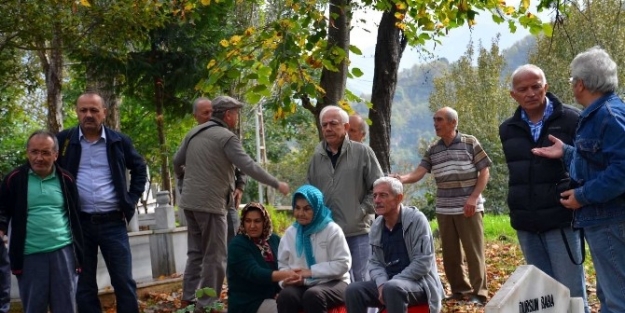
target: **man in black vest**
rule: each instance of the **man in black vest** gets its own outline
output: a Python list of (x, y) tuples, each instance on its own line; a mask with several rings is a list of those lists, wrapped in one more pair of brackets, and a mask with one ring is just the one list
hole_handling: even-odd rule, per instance
[(519, 67), (512, 74), (510, 95), (519, 105), (514, 115), (500, 125), (499, 133), (509, 171), (509, 182), (508, 203), (512, 227), (517, 231), (518, 240), (527, 263), (535, 266), (569, 288), (572, 297), (583, 297), (585, 305), (585, 311), (589, 312), (587, 301), (583, 266), (573, 262), (581, 263), (582, 256), (579, 231), (571, 228), (573, 212), (561, 206), (556, 184), (569, 176), (561, 159), (550, 159), (533, 155), (530, 149), (538, 147), (552, 146), (548, 136), (553, 135), (568, 144), (572, 144), (580, 111), (573, 107), (562, 104), (556, 96), (548, 92), (548, 85), (543, 71), (535, 65), (527, 64)]

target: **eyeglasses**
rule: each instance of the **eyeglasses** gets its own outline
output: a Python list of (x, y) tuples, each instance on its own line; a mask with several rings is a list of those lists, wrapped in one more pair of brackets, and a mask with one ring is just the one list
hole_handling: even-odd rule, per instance
[(54, 152), (53, 151), (45, 150), (29, 150), (27, 151), (30, 156), (37, 157), (37, 156), (48, 157), (52, 156)]

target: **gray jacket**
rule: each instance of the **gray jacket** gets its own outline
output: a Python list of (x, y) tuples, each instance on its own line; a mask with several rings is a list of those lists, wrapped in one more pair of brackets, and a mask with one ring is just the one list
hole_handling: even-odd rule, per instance
[(342, 229), (346, 237), (367, 234), (373, 220), (374, 210), (372, 200), (372, 190), (373, 182), (382, 176), (382, 171), (375, 155), (370, 147), (350, 140), (346, 137), (342, 145), (340, 155), (334, 169), (326, 150), (326, 141), (320, 142), (315, 149), (309, 166), (307, 178), (308, 182), (322, 191), (325, 203), (331, 210), (333, 219)]
[[(179, 150), (174, 157), (174, 169), (178, 171), (184, 165), (184, 184), (179, 205), (181, 209), (218, 214), (225, 214), (231, 198), (231, 194), (234, 190), (234, 176), (235, 166), (243, 172), (258, 181), (275, 188), (279, 187), (279, 181), (260, 167), (255, 162), (244, 150), (238, 137), (226, 127), (225, 122), (213, 117), (209, 122), (194, 127), (186, 136)], [(205, 126), (214, 124), (218, 125), (201, 131)]]
[[(410, 264), (399, 273), (392, 278), (413, 281), (420, 285), (426, 293), (429, 304), (430, 312), (438, 313), (441, 309), (441, 303), (444, 292), (437, 270), (434, 242), (433, 236), (427, 219), (424, 214), (415, 207), (406, 207), (402, 205), (400, 215), (403, 231), (403, 235), (407, 250), (410, 260)], [(379, 286), (383, 284), (389, 280), (385, 267), (384, 253), (381, 242), (382, 229), (385, 227), (383, 216), (379, 216), (372, 225), (369, 235), (369, 241), (372, 247), (372, 254), (368, 263), (368, 269), (372, 280)]]

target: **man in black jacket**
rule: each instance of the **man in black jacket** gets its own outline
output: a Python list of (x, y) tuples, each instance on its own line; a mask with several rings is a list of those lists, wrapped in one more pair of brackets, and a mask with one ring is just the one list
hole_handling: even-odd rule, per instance
[[(135, 207), (145, 188), (147, 174), (145, 162), (135, 149), (130, 139), (124, 134), (111, 130), (103, 125), (107, 111), (104, 101), (98, 94), (87, 93), (80, 96), (77, 101), (76, 110), (80, 125), (61, 132), (57, 136), (62, 148), (57, 162), (76, 177), (79, 194), (81, 223), (84, 235), (85, 251), (85, 260), (82, 273), (79, 279), (76, 299), (80, 313), (101, 313), (96, 276), (99, 247), (106, 264), (115, 294), (118, 313), (139, 313), (136, 290), (136, 283), (132, 276), (132, 261), (129, 240), (126, 228), (126, 222), (131, 220), (135, 212)], [(126, 169), (130, 170), (130, 180), (129, 185), (126, 178)]]
[(78, 214), (78, 195), (76, 183), (72, 175), (54, 164), (57, 158), (59, 145), (55, 135), (46, 131), (36, 131), (29, 137), (27, 145), (28, 163), (15, 169), (5, 177), (0, 188), (0, 237), (4, 236), (10, 222), (12, 226), (9, 252), (12, 272), (17, 277), (21, 301), (25, 312), (47, 312), (48, 308), (53, 312), (76, 312), (75, 296), (77, 279), (81, 270), (82, 258), (82, 236)]
[[(572, 211), (565, 208), (559, 202), (560, 197), (556, 187), (560, 181), (567, 178), (568, 174), (560, 159), (550, 159), (533, 155), (530, 149), (553, 145), (547, 135), (554, 135), (568, 144), (572, 144), (580, 111), (573, 107), (562, 104), (556, 96), (548, 92), (548, 85), (543, 71), (535, 65), (527, 64), (516, 69), (512, 74), (510, 95), (519, 105), (514, 115), (500, 125), (499, 133), (509, 171), (509, 182), (508, 203), (512, 227), (516, 230), (520, 245), (527, 263), (537, 267), (569, 288), (573, 297), (583, 297), (585, 305), (585, 311), (589, 312), (586, 295), (583, 265), (576, 265), (573, 261), (580, 263), (582, 258), (579, 231), (571, 228)], [(567, 252), (567, 245), (571, 252)]]

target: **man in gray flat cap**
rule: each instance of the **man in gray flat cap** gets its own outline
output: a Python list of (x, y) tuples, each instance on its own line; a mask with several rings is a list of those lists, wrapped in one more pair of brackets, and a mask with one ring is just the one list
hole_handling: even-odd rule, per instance
[(201, 263), (201, 272), (199, 286), (192, 286), (183, 282), (183, 288), (211, 287), (216, 291), (217, 297), (211, 298), (206, 297), (197, 299), (197, 308), (204, 308), (219, 299), (225, 275), (227, 251), (227, 226), (226, 215), (234, 189), (234, 173), (235, 167), (253, 179), (277, 189), (285, 195), (289, 192), (288, 184), (280, 181), (261, 168), (244, 150), (238, 137), (232, 131), (239, 120), (239, 111), (243, 104), (236, 99), (226, 96), (220, 96), (213, 99), (213, 114), (209, 122), (197, 126), (189, 131), (174, 158), (174, 170), (184, 167), (184, 182), (179, 207), (183, 209), (188, 223), (188, 257), (184, 280), (192, 276), (187, 273), (194, 264)]

